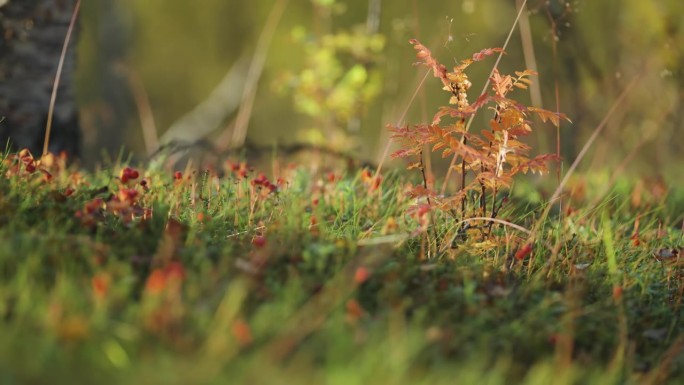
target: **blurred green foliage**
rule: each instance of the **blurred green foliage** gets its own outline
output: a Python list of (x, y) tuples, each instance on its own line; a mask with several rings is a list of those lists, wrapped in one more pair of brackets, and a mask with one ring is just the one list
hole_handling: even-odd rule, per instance
[[(425, 122), (426, 115), (444, 102), (436, 81), (427, 81), (411, 106), (404, 122), (397, 122), (420, 81), (423, 72), (413, 66), (416, 57), (407, 40), (418, 37), (446, 63), (457, 61), (483, 48), (502, 46), (516, 15), (515, 3), (503, 0), (487, 0), (380, 2), (378, 37), (359, 35), (369, 18), (369, 2), (319, 1), (289, 2), (268, 53), (249, 126), (248, 139), (263, 144), (300, 140), (312, 128), (321, 129), (324, 119), (345, 130), (350, 119), (358, 118), (359, 155), (374, 159), (387, 139), (385, 124)], [(684, 177), (678, 165), (681, 161), (684, 75), (680, 66), (684, 44), (684, 3), (678, 0), (645, 1), (631, 0), (590, 1), (530, 0), (524, 18), (529, 18), (544, 108), (555, 110), (557, 85), (559, 108), (575, 122), (561, 128), (562, 155), (571, 161), (622, 90), (634, 77), (643, 76), (636, 91), (620, 108), (597, 143), (584, 168), (615, 166), (639, 147), (629, 169), (648, 174), (663, 173), (673, 179)], [(102, 147), (115, 154), (121, 145), (142, 154), (141, 132), (137, 110), (128, 86), (114, 68), (121, 64), (139, 74), (149, 98), (160, 135), (176, 120), (207, 97), (227, 71), (242, 55), (251, 55), (274, 1), (241, 3), (207, 0), (198, 5), (192, 2), (106, 0), (86, 4), (83, 15), (84, 28), (80, 48), (79, 85), (87, 145), (91, 157), (98, 158)], [(503, 71), (529, 67), (522, 53), (521, 35), (516, 30), (501, 66)], [(541, 152), (554, 151), (557, 133), (547, 130), (534, 139)], [(298, 83), (285, 96), (272, 88), (288, 74)], [(489, 69), (469, 74), (478, 93)], [(360, 46), (373, 64), (372, 69), (348, 48)], [(312, 98), (317, 88), (329, 94), (325, 102)], [(330, 8), (328, 15), (320, 10)]]
[[(384, 36), (369, 30), (363, 25), (353, 26), (351, 30), (343, 30), (326, 33), (313, 33), (302, 25), (292, 28), (292, 39), (302, 47), (305, 62), (300, 71), (290, 71), (285, 73), (282, 80), (277, 82), (277, 88), (283, 94), (292, 93), (295, 109), (313, 119), (314, 126), (305, 131), (303, 140), (319, 144), (329, 144), (342, 148), (351, 146), (350, 136), (358, 133), (360, 119), (368, 112), (368, 108), (382, 91), (383, 76), (380, 67), (385, 41)], [(328, 16), (324, 21), (329, 31), (333, 20)], [(319, 7), (334, 7), (334, 2), (327, 2)]]

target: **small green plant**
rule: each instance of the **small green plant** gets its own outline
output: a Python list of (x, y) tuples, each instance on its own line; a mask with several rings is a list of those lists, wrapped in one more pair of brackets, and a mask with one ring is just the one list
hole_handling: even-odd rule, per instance
[(379, 65), (385, 44), (384, 35), (369, 32), (363, 25), (358, 25), (348, 30), (339, 28), (333, 31), (331, 16), (337, 8), (334, 1), (314, 1), (320, 20), (320, 28), (310, 31), (300, 25), (292, 30), (292, 38), (303, 50), (305, 59), (302, 69), (298, 72), (287, 72), (279, 83), (281, 89), (292, 92), (297, 111), (311, 118), (313, 125), (305, 132), (306, 140), (315, 144), (333, 143), (343, 151), (353, 147), (352, 135), (360, 129), (361, 120), (369, 107), (382, 90), (382, 75)]
[[(501, 74), (495, 68), (490, 78), (491, 90), (482, 94), (471, 104), (468, 99), (468, 91), (472, 85), (465, 71), (470, 65), (496, 53), (504, 52), (499, 48), (489, 48), (474, 54), (471, 59), (463, 60), (450, 71), (436, 60), (428, 48), (415, 39), (410, 41), (416, 50), (419, 63), (430, 68), (434, 76), (442, 82), (444, 90), (450, 94), (449, 105), (440, 107), (430, 123), (403, 127), (389, 126), (393, 134), (392, 138), (397, 139), (402, 147), (391, 156), (395, 158), (407, 158), (416, 160), (407, 167), (422, 170), (423, 186), (415, 186), (411, 194), (421, 202), (409, 210), (424, 214), (433, 210), (443, 211), (464, 223), (458, 231), (464, 233), (466, 229), (478, 229), (484, 238), (490, 235), (494, 223), (491, 219), (496, 218), (507, 199), (507, 192), (511, 187), (515, 176), (520, 173), (534, 172), (547, 173), (547, 163), (558, 158), (552, 154), (544, 154), (532, 158), (528, 156), (531, 148), (519, 139), (532, 133), (532, 123), (528, 117), (535, 114), (544, 122), (549, 121), (558, 127), (561, 120), (568, 120), (565, 115), (521, 104), (508, 95), (515, 89), (527, 89), (531, 82), (530, 77), (536, 73), (529, 70), (516, 72), (514, 76)], [(428, 147), (432, 153), (441, 151), (443, 157), (454, 156), (452, 167), (460, 179), (458, 189), (454, 194), (447, 196), (439, 195), (428, 183), (424, 168), (424, 150)], [(467, 121), (483, 108), (493, 111), (488, 127), (478, 131), (470, 130)], [(489, 218), (490, 220), (478, 220), (474, 218)]]

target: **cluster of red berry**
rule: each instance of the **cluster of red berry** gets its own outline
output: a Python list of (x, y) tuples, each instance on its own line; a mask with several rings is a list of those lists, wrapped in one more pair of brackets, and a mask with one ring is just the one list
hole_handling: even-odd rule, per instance
[(129, 167), (125, 167), (120, 173), (119, 177), (122, 183), (126, 184), (127, 182), (131, 180), (135, 180), (139, 178), (139, 172), (136, 170)]
[(262, 173), (252, 180), (251, 183), (254, 186), (262, 187), (266, 189), (270, 192), (275, 192), (278, 190), (278, 186), (269, 181), (267, 177)]

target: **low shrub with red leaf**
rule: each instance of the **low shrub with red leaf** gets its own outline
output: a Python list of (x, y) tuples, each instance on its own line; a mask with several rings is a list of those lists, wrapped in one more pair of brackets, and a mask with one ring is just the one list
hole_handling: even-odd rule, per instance
[[(412, 159), (408, 169), (418, 168), (423, 174), (423, 184), (415, 187), (411, 195), (431, 208), (442, 211), (457, 219), (480, 217), (496, 218), (503, 205), (507, 194), (501, 194), (511, 188), (515, 176), (522, 173), (546, 173), (548, 162), (557, 159), (556, 155), (547, 154), (529, 157), (530, 147), (521, 140), (532, 132), (531, 116), (536, 116), (544, 122), (549, 121), (557, 127), (562, 120), (567, 120), (565, 115), (533, 107), (528, 107), (511, 98), (510, 94), (516, 89), (526, 89), (531, 83), (530, 77), (536, 73), (529, 70), (518, 72), (513, 75), (504, 75), (495, 69), (489, 79), (491, 83), (490, 90), (478, 96), (475, 102), (471, 104), (468, 99), (468, 92), (472, 85), (465, 71), (471, 64), (503, 50), (498, 48), (485, 49), (473, 55), (471, 59), (463, 60), (450, 71), (434, 57), (428, 48), (415, 39), (410, 41), (416, 50), (419, 64), (429, 67), (435, 77), (439, 79), (450, 96), (447, 106), (440, 107), (429, 123), (400, 127), (389, 125), (393, 137), (402, 147), (391, 156)], [(427, 145), (434, 152), (441, 152), (442, 157), (453, 156), (451, 171), (456, 172), (458, 189), (454, 194), (443, 196), (429, 188), (424, 169), (424, 149)], [(468, 122), (481, 110), (488, 110), (491, 115), (488, 126), (472, 130)], [(484, 236), (490, 233), (493, 222), (479, 224)]]

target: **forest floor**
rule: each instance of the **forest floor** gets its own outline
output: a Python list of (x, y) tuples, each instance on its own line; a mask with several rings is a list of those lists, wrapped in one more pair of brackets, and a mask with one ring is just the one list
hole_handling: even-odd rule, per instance
[(0, 172), (0, 384), (78, 383), (241, 384), (514, 384), (680, 384), (684, 382), (684, 232), (684, 196), (663, 186), (619, 182), (601, 197), (588, 177), (540, 222), (543, 201), (532, 185), (519, 184), (497, 217), (520, 227), (495, 223), (486, 239), (479, 231), (458, 231), (457, 220), (440, 212), (415, 211), (408, 185), (421, 183), (400, 172), (389, 172), (377, 180), (371, 171), (313, 173), (303, 168), (282, 166), (270, 179), (242, 163), (226, 164), (217, 169), (177, 172), (112, 165), (90, 173), (66, 167), (62, 159), (50, 156), (39, 161), (25, 153), (3, 156)]

